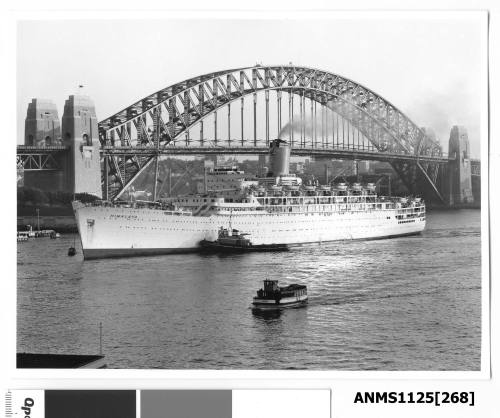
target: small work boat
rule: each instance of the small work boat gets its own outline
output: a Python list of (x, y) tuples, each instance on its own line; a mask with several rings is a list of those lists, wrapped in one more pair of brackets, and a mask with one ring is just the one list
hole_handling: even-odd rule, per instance
[(229, 229), (221, 227), (218, 232), (218, 239), (213, 241), (207, 240), (203, 240), (199, 243), (202, 249), (214, 251), (229, 251), (233, 252), (248, 251), (269, 251), (288, 250), (288, 246), (285, 244), (266, 244), (254, 245), (250, 239), (248, 233), (243, 233), (236, 229)]
[(278, 286), (278, 280), (265, 279), (264, 282), (264, 287), (257, 291), (257, 296), (253, 298), (253, 308), (257, 310), (279, 309), (281, 308), (302, 306), (308, 303), (307, 287), (305, 285), (293, 284), (282, 287)]

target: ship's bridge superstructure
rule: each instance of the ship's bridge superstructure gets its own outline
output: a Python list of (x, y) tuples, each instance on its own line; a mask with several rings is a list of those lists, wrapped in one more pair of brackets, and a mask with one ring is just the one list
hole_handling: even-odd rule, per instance
[(161, 200), (175, 209), (192, 211), (193, 215), (202, 216), (244, 213), (286, 213), (291, 214), (318, 213), (327, 215), (338, 212), (362, 212), (374, 210), (397, 210), (404, 218), (417, 216), (421, 217), (425, 216), (425, 204), (418, 198), (401, 198), (377, 197), (375, 184), (371, 183), (366, 184), (354, 183), (350, 185), (339, 183), (331, 185), (303, 185), (300, 177), (290, 174), (247, 180), (243, 171), (233, 167), (214, 170), (207, 174), (207, 184), (218, 186), (202, 194), (180, 196)]
[(257, 180), (247, 175), (236, 166), (224, 166), (220, 167), (217, 167), (205, 174), (204, 182), (199, 182), (197, 186), (198, 193), (212, 193), (210, 192), (222, 193), (230, 191), (240, 191), (253, 185), (257, 185)]
[(245, 213), (265, 213), (309, 214), (318, 213), (329, 217), (334, 213), (354, 212), (358, 213), (379, 210), (395, 210), (405, 218), (409, 215), (425, 217), (425, 204), (418, 198), (401, 198), (377, 197), (375, 184), (371, 183), (363, 185), (359, 183), (348, 184), (342, 183), (323, 185), (303, 184), (301, 178), (288, 172), (289, 148), (285, 141), (277, 140), (271, 146), (270, 154), (273, 171), (265, 178), (250, 177), (235, 166), (216, 167), (205, 175), (203, 193), (194, 194), (162, 199), (162, 203), (176, 210), (191, 211), (193, 215), (203, 216)]

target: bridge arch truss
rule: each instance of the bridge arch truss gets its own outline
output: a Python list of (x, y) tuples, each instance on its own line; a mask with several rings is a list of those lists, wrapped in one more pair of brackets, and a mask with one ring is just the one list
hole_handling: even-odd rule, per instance
[(115, 199), (153, 163), (157, 166), (160, 156), (178, 152), (181, 148), (187, 151), (212, 153), (216, 150), (237, 154), (249, 149), (265, 152), (271, 139), (278, 136), (291, 142), (292, 153), (324, 151), (326, 155), (341, 150), (354, 157), (360, 152), (373, 152), (383, 160), (389, 161), (411, 192), (416, 192), (415, 185), (423, 182), (436, 198), (443, 199), (436, 184), (440, 164), (447, 161), (438, 142), (429, 136), (391, 103), (369, 89), (349, 79), (333, 73), (312, 68), (290, 65), (286, 66), (259, 66), (227, 70), (198, 76), (170, 86), (144, 98), (99, 123), (99, 135), (104, 154), (103, 186), (106, 198)]

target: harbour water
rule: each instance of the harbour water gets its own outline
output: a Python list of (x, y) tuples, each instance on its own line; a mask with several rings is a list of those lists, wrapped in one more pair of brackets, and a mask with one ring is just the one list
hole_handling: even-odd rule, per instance
[[(138, 258), (83, 261), (77, 239), (77, 256), (68, 258), (66, 249), (73, 244), (75, 235), (64, 235), (58, 240), (38, 239), (18, 244), (18, 352), (93, 354), (99, 353), (99, 322), (103, 329), (102, 347), (109, 368), (229, 369), (396, 370), (480, 370), (481, 328), (481, 239), (479, 210), (429, 211), (425, 233), (417, 236), (371, 241), (354, 241), (297, 249), (288, 252), (221, 255), (188, 254)], [(277, 278), (281, 284), (302, 283), (308, 286), (309, 306), (264, 316), (252, 314), (251, 300), (265, 278)]]

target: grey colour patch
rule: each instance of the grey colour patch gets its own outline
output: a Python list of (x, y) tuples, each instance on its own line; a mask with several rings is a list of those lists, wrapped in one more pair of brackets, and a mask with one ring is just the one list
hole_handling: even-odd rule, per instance
[(149, 391), (141, 391), (141, 418), (231, 418), (232, 414), (232, 390), (151, 390)]

